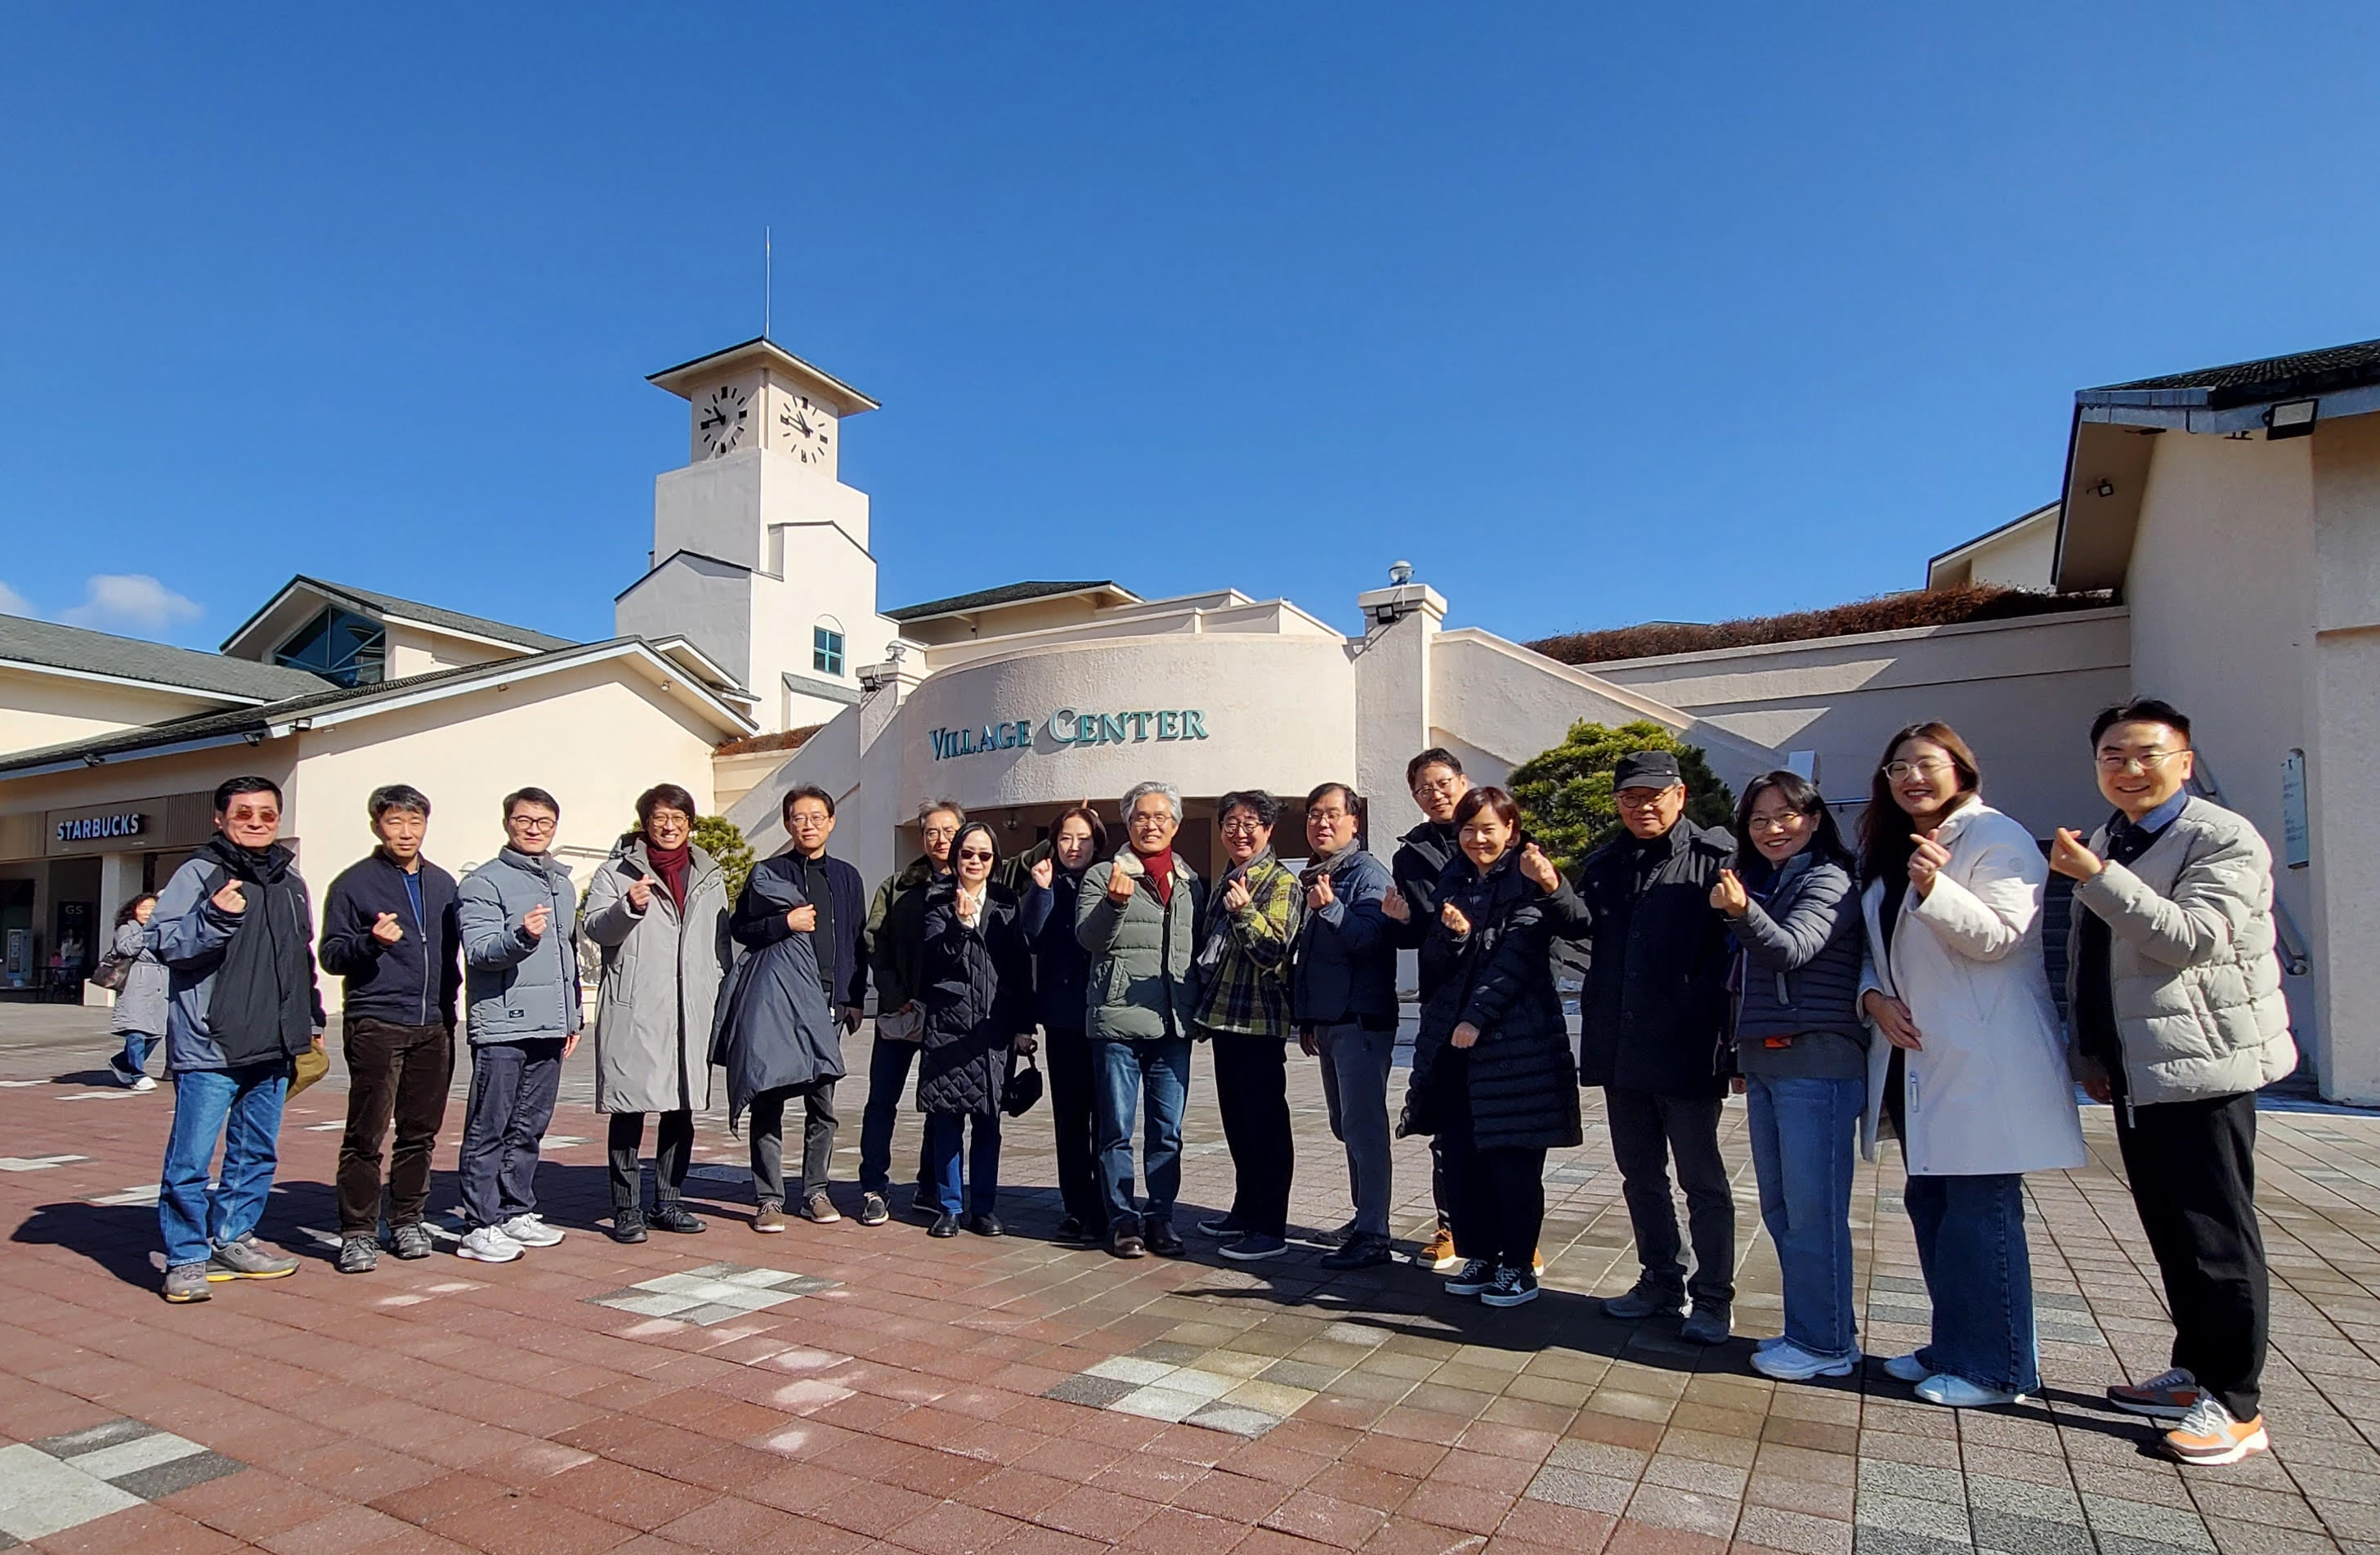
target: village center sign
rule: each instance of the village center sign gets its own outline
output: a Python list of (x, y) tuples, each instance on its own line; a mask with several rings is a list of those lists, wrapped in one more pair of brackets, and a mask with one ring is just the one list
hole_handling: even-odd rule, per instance
[(1044, 748), (1052, 752), (1089, 746), (1160, 741), (1208, 740), (1203, 710), (1151, 710), (1105, 713), (1060, 708), (1040, 721), (1039, 727), (1047, 736), (1046, 744), (1037, 744), (1034, 719), (1007, 720), (962, 728), (937, 728), (928, 731), (933, 758), (937, 760), (997, 751)]

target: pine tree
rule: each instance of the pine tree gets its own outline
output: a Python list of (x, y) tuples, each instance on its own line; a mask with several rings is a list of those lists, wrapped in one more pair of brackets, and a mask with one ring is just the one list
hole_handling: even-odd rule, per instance
[(1685, 818), (1703, 827), (1726, 828), (1732, 820), (1735, 797), (1709, 768), (1701, 748), (1682, 742), (1658, 723), (1641, 719), (1617, 728), (1584, 721), (1572, 725), (1563, 743), (1514, 768), (1506, 785), (1521, 808), (1528, 832), (1546, 853), (1566, 869), (1621, 831), (1611, 786), (1613, 771), (1621, 757), (1645, 749), (1674, 752), (1689, 794)]

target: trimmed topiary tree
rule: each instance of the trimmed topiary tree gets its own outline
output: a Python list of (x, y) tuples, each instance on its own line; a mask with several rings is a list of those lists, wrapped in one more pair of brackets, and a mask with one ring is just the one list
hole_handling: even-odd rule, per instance
[(1701, 826), (1725, 829), (1732, 820), (1736, 798), (1708, 766), (1701, 748), (1678, 740), (1666, 727), (1646, 719), (1616, 727), (1583, 721), (1572, 725), (1563, 742), (1513, 769), (1506, 784), (1522, 809), (1527, 829), (1543, 850), (1566, 870), (1622, 831), (1613, 797), (1612, 773), (1620, 759), (1634, 751), (1659, 749), (1675, 753), (1689, 796), (1684, 818)]

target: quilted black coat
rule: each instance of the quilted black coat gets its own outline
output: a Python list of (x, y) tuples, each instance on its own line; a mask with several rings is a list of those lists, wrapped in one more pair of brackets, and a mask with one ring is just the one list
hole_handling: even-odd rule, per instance
[(917, 1094), (918, 1112), (945, 1114), (988, 1114), (999, 1112), (1014, 1038), (1032, 1031), (1035, 1022), (1031, 944), (1050, 908), (1050, 892), (1028, 884), (1022, 897), (997, 882), (988, 884), (985, 903), (973, 927), (960, 921), (954, 880), (943, 876), (928, 886), (925, 897), (919, 996), (925, 1013)]
[[(1449, 971), (1424, 1009), (1416, 1043), (1408, 1115), (1421, 1132), (1435, 1132), (1442, 1108), (1439, 1087), (1461, 1085), (1466, 1089), (1475, 1144), (1481, 1149), (1566, 1148), (1583, 1140), (1579, 1097), (1570, 1040), (1550, 958), (1555, 924), (1548, 898), (1517, 869), (1522, 849), (1516, 844), (1482, 877), (1469, 858), (1457, 854), (1440, 876), (1438, 900), (1453, 904), (1470, 920), (1470, 932), (1458, 941), (1440, 921), (1433, 929)], [(1479, 1040), (1467, 1051), (1450, 1046), (1454, 1027), (1466, 1021), (1480, 1030)]]

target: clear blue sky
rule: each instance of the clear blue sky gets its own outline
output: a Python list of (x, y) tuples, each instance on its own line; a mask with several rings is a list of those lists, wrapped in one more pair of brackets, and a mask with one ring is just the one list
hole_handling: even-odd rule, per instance
[[(685, 458), (684, 408), (643, 375), (759, 332), (762, 225), (776, 230), (775, 336), (886, 406), (847, 430), (844, 479), (871, 493), (887, 606), (1024, 577), (1111, 576), (1146, 595), (1224, 586), (1289, 597), (1340, 625), (1399, 555), (1451, 598), (1456, 619), (1519, 638), (1647, 618), (1706, 619), (1824, 604), (1917, 583), (1925, 557), (2055, 494), (2075, 387), (2380, 334), (2373, 118), (2380, 6), (2159, 5), (1821, 7), (747, 5), (691, 9), (9, 7), (0, 24), (0, 581), (35, 610), (209, 647), (300, 569), (579, 637), (609, 633), (612, 598), (644, 568), (653, 475)], [(132, 587), (92, 577), (151, 575), (193, 609)]]

